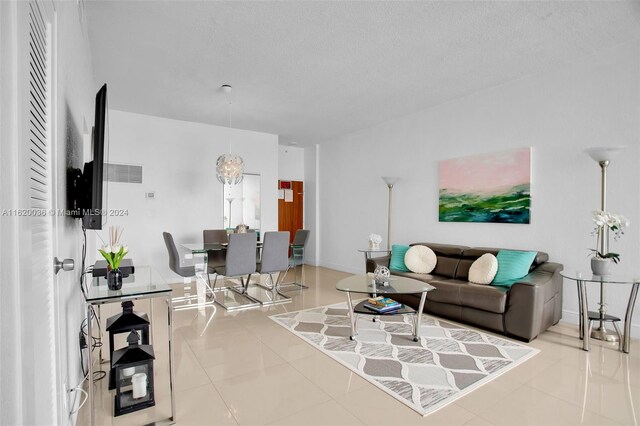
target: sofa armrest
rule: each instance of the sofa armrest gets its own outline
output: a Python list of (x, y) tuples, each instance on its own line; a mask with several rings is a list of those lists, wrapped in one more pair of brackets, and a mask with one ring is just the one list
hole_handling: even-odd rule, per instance
[(389, 267), (391, 257), (390, 255), (386, 255), (386, 256), (377, 257), (368, 259), (366, 261), (366, 272), (374, 272), (375, 268), (378, 266), (382, 266)]
[(545, 262), (533, 270), (526, 276), (512, 285), (507, 301), (504, 318), (505, 331), (509, 334), (522, 338), (529, 341), (533, 339), (540, 333), (543, 324), (545, 303), (558, 294), (562, 295), (562, 278), (560, 274), (563, 265), (551, 262)]

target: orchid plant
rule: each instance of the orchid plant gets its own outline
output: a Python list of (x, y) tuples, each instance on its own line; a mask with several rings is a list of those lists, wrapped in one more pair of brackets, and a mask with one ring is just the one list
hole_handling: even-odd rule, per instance
[(628, 227), (630, 223), (628, 219), (623, 215), (602, 211), (594, 211), (592, 215), (592, 219), (596, 226), (591, 235), (596, 235), (596, 249), (591, 249), (594, 257), (602, 259), (610, 259), (617, 263), (620, 261), (620, 255), (617, 253), (603, 253), (598, 250), (602, 238), (605, 238), (605, 231), (608, 230), (612, 232), (615, 240), (617, 241), (624, 233), (623, 228)]
[(128, 252), (128, 247), (120, 243), (121, 237), (123, 232), (123, 228), (110, 226), (109, 231), (109, 244), (104, 246), (98, 250), (107, 262), (111, 270), (118, 269), (121, 261)]

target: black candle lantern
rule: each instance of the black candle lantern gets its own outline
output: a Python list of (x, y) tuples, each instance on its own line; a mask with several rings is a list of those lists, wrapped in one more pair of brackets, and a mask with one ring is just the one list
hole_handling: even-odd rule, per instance
[[(110, 360), (113, 360), (113, 354), (115, 350), (114, 343), (114, 336), (117, 334), (128, 333), (134, 330), (138, 330), (141, 336), (141, 344), (145, 345), (149, 345), (149, 332), (150, 322), (147, 313), (137, 313), (133, 311), (134, 305), (132, 301), (126, 301), (121, 304), (123, 312), (107, 319), (106, 329), (109, 333), (109, 346)], [(109, 379), (109, 389), (115, 389), (115, 374), (112, 363)]]
[(153, 349), (151, 345), (139, 345), (139, 337), (136, 331), (131, 331), (127, 339), (128, 346), (113, 353), (112, 368), (114, 372), (116, 393), (115, 397), (114, 416), (122, 415), (150, 407), (155, 405), (154, 392), (153, 362), (155, 358)]

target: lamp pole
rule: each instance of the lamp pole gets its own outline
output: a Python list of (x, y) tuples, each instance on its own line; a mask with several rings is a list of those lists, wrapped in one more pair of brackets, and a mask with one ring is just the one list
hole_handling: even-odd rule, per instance
[(391, 211), (392, 203), (392, 192), (394, 185), (399, 179), (392, 177), (382, 177), (383, 181), (384, 181), (388, 188), (388, 209), (387, 240), (387, 250), (390, 251), (391, 249), (391, 231), (392, 209)]
[[(607, 169), (612, 159), (621, 151), (627, 147), (624, 146), (613, 146), (607, 147), (590, 148), (585, 151), (590, 157), (598, 163), (601, 169), (601, 186), (600, 190), (601, 196), (600, 211), (607, 212), (607, 195), (606, 191), (607, 179)], [(605, 285), (601, 281), (600, 285), (599, 318), (599, 327), (591, 332), (592, 338), (609, 342), (615, 342), (619, 341), (619, 335), (615, 332), (607, 330), (605, 326), (605, 321), (607, 308), (605, 298)], [(598, 251), (603, 255), (608, 254), (608, 243), (609, 231), (608, 227), (599, 227), (598, 231), (599, 243)]]

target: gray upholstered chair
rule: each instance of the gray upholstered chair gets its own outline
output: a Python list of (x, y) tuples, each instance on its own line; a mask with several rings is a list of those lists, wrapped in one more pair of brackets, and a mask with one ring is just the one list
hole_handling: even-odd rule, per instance
[(232, 306), (225, 302), (227, 301), (226, 293), (222, 301), (218, 299), (215, 300), (226, 309), (241, 309), (256, 306), (260, 306), (260, 301), (247, 294), (247, 288), (252, 274), (256, 273), (256, 259), (257, 239), (256, 233), (245, 233), (241, 234), (230, 234), (225, 260), (225, 265), (214, 268), (212, 272), (215, 276), (213, 286), (214, 292), (218, 276), (222, 275), (228, 278), (238, 277), (242, 285), (238, 286), (226, 287), (223, 289), (232, 291), (244, 298), (248, 299), (248, 303), (237, 303), (237, 297)]
[(297, 267), (300, 266), (304, 268), (304, 253), (310, 234), (309, 230), (301, 229), (297, 230), (292, 243), (291, 254), (289, 258), (289, 269), (294, 268), (294, 281), (290, 283), (282, 284), (281, 287), (290, 287), (309, 288), (304, 283), (304, 269), (301, 271), (301, 279), (298, 283), (297, 276)]
[[(265, 232), (264, 237), (261, 262), (258, 265), (257, 271), (261, 274), (267, 274), (271, 283), (270, 287), (258, 285), (271, 291), (267, 294), (268, 300), (262, 300), (262, 304), (270, 304), (291, 302), (291, 298), (283, 294), (279, 291), (279, 286), (281, 279), (285, 276), (286, 272), (289, 268), (289, 261), (288, 254), (290, 233), (288, 232)], [(273, 275), (278, 272), (278, 277), (274, 282)]]
[[(184, 278), (191, 278), (196, 277), (195, 265), (182, 265), (181, 258), (171, 233), (163, 232), (163, 237), (168, 251), (169, 259), (169, 268), (175, 273)], [(187, 291), (186, 295), (172, 298), (172, 302), (175, 304), (173, 309), (186, 309), (199, 307), (213, 305), (214, 301), (209, 301), (198, 303), (190, 303), (194, 300), (199, 299), (197, 294), (192, 295)], [(212, 296), (213, 292), (210, 287), (208, 290)]]
[(195, 277), (195, 266), (191, 265), (183, 266), (180, 261), (180, 256), (179, 254), (173, 238), (171, 234), (167, 232), (163, 232), (163, 237), (168, 251), (169, 259), (169, 266), (172, 271), (182, 277), (187, 278)]
[[(229, 241), (226, 229), (216, 229), (212, 230), (203, 230), (203, 244), (225, 244)], [(225, 250), (216, 250), (207, 252), (207, 271), (208, 275), (214, 272), (215, 268), (225, 265), (226, 255)]]

